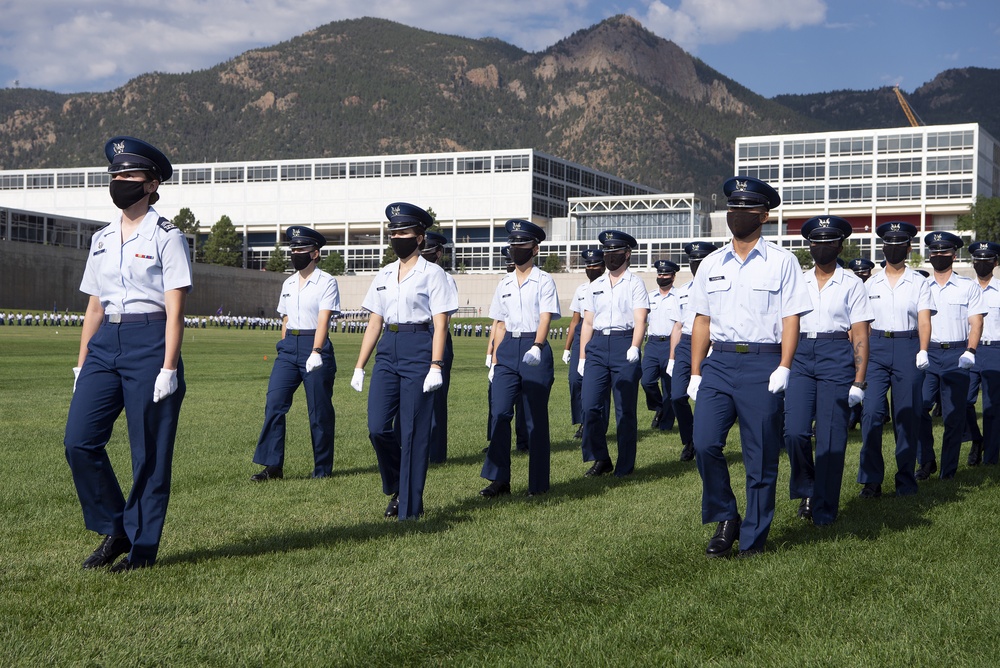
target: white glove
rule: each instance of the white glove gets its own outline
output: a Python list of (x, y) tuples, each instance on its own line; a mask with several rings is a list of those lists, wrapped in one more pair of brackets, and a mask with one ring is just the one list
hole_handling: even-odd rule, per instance
[(73, 371), (74, 376), (73, 389), (73, 393), (75, 393), (77, 383), (81, 369), (81, 367), (73, 367), (72, 371)]
[(491, 353), (486, 355), (485, 366), (488, 368), (492, 367), (493, 363), (492, 361), (492, 357)]
[(673, 371), (674, 367), (675, 361), (674, 359), (670, 359), (667, 363), (665, 371), (668, 376), (672, 376)]
[(927, 351), (922, 350), (917, 352), (916, 359), (916, 367), (921, 370), (926, 370), (929, 366), (929, 362), (928, 355)]
[(849, 407), (854, 407), (863, 402), (865, 394), (865, 391), (853, 385), (850, 387), (848, 401)]
[(692, 400), (697, 401), (697, 396), (701, 381), (702, 381), (702, 376), (698, 375), (692, 375), (690, 378), (689, 384), (686, 391), (687, 396)]
[(492, 384), (494, 377), (495, 365), (491, 364), (489, 368), (488, 377), (488, 381)]
[(307, 359), (305, 366), (307, 374), (317, 368), (321, 367), (323, 363), (320, 353), (313, 351)]
[(541, 358), (540, 350), (537, 346), (533, 346), (529, 349), (528, 349), (522, 358), (522, 362), (530, 366), (536, 366), (540, 364)]
[(968, 369), (972, 368), (975, 364), (976, 358), (975, 354), (970, 351), (966, 351), (959, 359), (958, 364), (959, 369)]
[(562, 356), (562, 362), (565, 364), (569, 364), (571, 359), (571, 351), (569, 350), (564, 350)]
[(351, 387), (358, 392), (362, 392), (365, 373), (364, 369), (360, 368), (355, 368), (354, 370), (352, 379), (350, 383)]
[(626, 357), (627, 361), (633, 364), (639, 361), (640, 356), (639, 352), (639, 348), (636, 346), (632, 346), (627, 350)]
[(178, 385), (176, 377), (177, 373), (176, 369), (169, 369), (161, 368), (154, 384), (154, 388), (153, 399), (154, 403), (166, 398), (172, 394), (177, 390)]
[(581, 358), (578, 362), (577, 368), (578, 374), (582, 377), (584, 374), (585, 364), (586, 360)]
[(768, 391), (773, 394), (783, 393), (787, 389), (790, 370), (782, 366), (778, 366), (772, 373), (769, 380)]
[(436, 367), (432, 367), (425, 378), (423, 386), (423, 392), (426, 393), (434, 391), (442, 387), (443, 385), (443, 379), (442, 370)]

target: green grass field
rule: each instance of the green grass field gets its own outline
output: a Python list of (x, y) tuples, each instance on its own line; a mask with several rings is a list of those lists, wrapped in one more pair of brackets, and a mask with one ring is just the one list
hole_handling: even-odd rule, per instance
[[(0, 537), (0, 666), (18, 665), (545, 665), (886, 666), (995, 665), (999, 649), (996, 613), (998, 469), (961, 465), (956, 480), (923, 482), (918, 496), (860, 501), (856, 479), (859, 432), (851, 434), (840, 520), (824, 530), (794, 519), (798, 503), (787, 499), (788, 459), (782, 458), (778, 506), (767, 553), (753, 560), (707, 560), (703, 551), (714, 527), (700, 524), (701, 483), (693, 463), (680, 463), (677, 432), (653, 433), (641, 398), (637, 472), (626, 479), (588, 479), (568, 417), (567, 367), (558, 361), (552, 397), (552, 490), (543, 497), (526, 499), (526, 458), (514, 457), (513, 495), (490, 501), (478, 497), (486, 408), (485, 338), (456, 338), (448, 464), (430, 467), (422, 521), (399, 523), (382, 519), (385, 502), (366, 428), (366, 396), (348, 387), (361, 335), (333, 336), (340, 371), (333, 396), (338, 418), (334, 477), (313, 481), (305, 401), (300, 389), (290, 415), (284, 480), (258, 485), (250, 483), (276, 332), (187, 330), (183, 351), (188, 385), (174, 459), (172, 497), (157, 567), (118, 576), (80, 570), (80, 563), (100, 539), (85, 530), (62, 445), (80, 329), (4, 327), (0, 329), (0, 500), (4, 529)], [(132, 484), (123, 415), (109, 450), (125, 490)], [(741, 508), (744, 476), (736, 437), (727, 450)]]

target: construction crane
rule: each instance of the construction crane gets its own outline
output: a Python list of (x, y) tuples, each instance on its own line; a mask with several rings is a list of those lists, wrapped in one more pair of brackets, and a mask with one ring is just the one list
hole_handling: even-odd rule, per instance
[(892, 88), (912, 128), (925, 125), (925, 124), (913, 111), (908, 104), (898, 84)]

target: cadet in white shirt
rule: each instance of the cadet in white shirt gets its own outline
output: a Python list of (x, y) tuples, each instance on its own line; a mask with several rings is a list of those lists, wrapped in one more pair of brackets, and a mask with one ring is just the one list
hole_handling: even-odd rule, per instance
[[(982, 294), (982, 299), (987, 311), (976, 357), (976, 364), (970, 371), (970, 387), (967, 410), (967, 421), (972, 432), (972, 446), (967, 460), (968, 466), (976, 466), (980, 464), (995, 465), (1000, 461), (1000, 423), (997, 418), (1000, 407), (1000, 282), (992, 275), (1000, 254), (1000, 244), (987, 241), (977, 241), (968, 246)], [(976, 397), (981, 386), (983, 398), (983, 428), (980, 434), (976, 420)]]
[[(728, 556), (738, 536), (740, 556), (752, 556), (763, 551), (774, 512), (779, 453), (782, 440), (782, 402), (799, 337), (799, 317), (812, 309), (797, 259), (791, 253), (763, 239), (761, 228), (771, 210), (781, 203), (777, 192), (761, 180), (736, 176), (723, 184), (728, 200), (727, 222), (734, 239), (704, 259), (693, 283), (689, 303), (695, 314), (691, 345), (691, 381), (687, 392), (696, 402), (694, 414), (694, 443), (696, 460), (703, 483), (702, 523), (719, 523), (705, 553), (710, 557)], [(734, 415), (738, 418), (746, 478), (746, 516), (741, 520), (730, 481), (728, 466), (723, 450)], [(711, 340), (712, 355), (706, 358)]]
[[(111, 175), (110, 196), (121, 214), (93, 237), (80, 290), (90, 296), (84, 321), (64, 444), (87, 528), (105, 536), (100, 546), (82, 564), (86, 570), (110, 565), (119, 555), (128, 555), (111, 568), (113, 573), (151, 566), (156, 560), (169, 498), (173, 449), (185, 383), (180, 351), (184, 327), (184, 304), (192, 283), (188, 244), (181, 231), (150, 207), (159, 199), (158, 186), (172, 175), (171, 163), (158, 149), (137, 138), (121, 136), (110, 139), (104, 147)], [(134, 486), (125, 500), (105, 449), (115, 422), (124, 408), (127, 417)]]
[[(582, 450), (584, 462), (595, 462), (585, 475), (599, 476), (612, 471), (620, 478), (634, 471), (637, 445), (637, 401), (640, 376), (640, 346), (644, 336), (649, 305), (648, 295), (642, 280), (628, 270), (632, 249), (638, 248), (638, 242), (629, 234), (614, 230), (605, 230), (599, 236), (608, 272), (593, 282), (585, 298), (578, 371), (584, 378), (582, 404), (584, 413)], [(614, 396), (617, 430), (618, 464), (612, 464), (607, 445), (608, 407), (609, 394)]]
[(969, 389), (969, 369), (975, 365), (977, 347), (983, 331), (984, 315), (987, 311), (982, 299), (982, 291), (973, 279), (953, 273), (952, 266), (957, 250), (964, 245), (960, 237), (948, 232), (933, 232), (925, 236), (925, 245), (929, 252), (929, 261), (935, 270), (930, 284), (931, 294), (937, 309), (931, 320), (931, 338), (928, 350), (928, 362), (923, 389), (923, 408), (921, 415), (920, 448), (918, 452), (919, 469), (916, 473), (916, 480), (925, 480), (937, 470), (930, 413), (934, 400), (940, 393), (943, 427), (940, 479), (952, 479), (956, 474), (966, 418), (966, 408)]
[(672, 337), (675, 331), (679, 334), (682, 326), (679, 300), (673, 287), (678, 265), (667, 260), (658, 260), (654, 264), (657, 273), (656, 280), (658, 287), (648, 293), (650, 308), (647, 324), (647, 338), (643, 354), (641, 384), (645, 394), (647, 409), (655, 412), (650, 428), (665, 431), (672, 429), (675, 420), (670, 395), (670, 368), (673, 357)]
[(582, 389), (584, 383), (578, 371), (579, 361), (580, 337), (582, 327), (585, 292), (589, 289), (591, 283), (605, 273), (603, 250), (599, 249), (585, 249), (580, 253), (588, 280), (577, 287), (571, 305), (572, 317), (562, 357), (562, 362), (569, 365), (568, 380), (569, 384), (571, 415), (572, 424), (580, 425), (573, 437), (582, 440), (583, 428)]
[[(867, 293), (861, 280), (837, 265), (837, 258), (853, 228), (847, 220), (833, 215), (809, 219), (801, 229), (801, 235), (810, 241), (809, 249), (815, 263), (814, 268), (806, 272), (804, 280), (813, 310), (800, 318), (800, 336), (785, 397), (785, 443), (791, 466), (790, 499), (801, 499), (797, 515), (819, 526), (831, 524), (837, 517), (842, 483), (851, 408), (863, 401), (872, 315)], [(816, 441), (814, 461), (812, 441)]]
[(897, 495), (914, 494), (918, 492), (914, 472), (919, 434), (924, 372), (928, 364), (927, 351), (931, 333), (931, 317), (934, 307), (929, 281), (905, 265), (911, 249), (911, 240), (917, 233), (916, 227), (903, 221), (889, 221), (877, 227), (876, 233), (883, 241), (882, 249), (886, 262), (885, 269), (867, 281), (865, 285), (874, 317), (872, 324), (866, 394), (862, 414), (862, 444), (857, 482), (863, 485), (860, 498), (873, 499), (881, 496), (885, 470), (882, 452), (883, 424), (888, 411), (887, 395), (891, 387), (897, 471), (895, 475), (895, 491)]
[(331, 316), (340, 310), (339, 288), (336, 279), (318, 268), (319, 250), (327, 242), (321, 234), (307, 227), (293, 226), (286, 230), (293, 266), (296, 272), (283, 282), (277, 310), (282, 316), (282, 335), (276, 345), (277, 354), (270, 377), (267, 391), (264, 422), (252, 461), (266, 468), (250, 477), (256, 482), (282, 478), (285, 449), (286, 415), (292, 404), (294, 394), (300, 384), (304, 386), (307, 402), (314, 462), (312, 478), (324, 478), (332, 475), (334, 455), (335, 417), (332, 396), (336, 373), (336, 359), (328, 334)]
[(423, 514), (423, 492), (427, 473), (433, 409), (433, 392), (441, 388), (448, 317), (458, 309), (458, 297), (440, 266), (429, 263), (419, 255), (427, 228), (433, 224), (433, 218), (424, 210), (412, 204), (398, 202), (386, 207), (391, 246), (399, 259), (382, 269), (375, 277), (361, 306), (370, 313), (351, 384), (358, 393), (363, 390), (364, 368), (377, 346), (377, 354), (368, 395), (368, 420), (369, 436), (376, 453), (385, 493), (391, 497), (384, 516), (401, 520), (416, 518)]

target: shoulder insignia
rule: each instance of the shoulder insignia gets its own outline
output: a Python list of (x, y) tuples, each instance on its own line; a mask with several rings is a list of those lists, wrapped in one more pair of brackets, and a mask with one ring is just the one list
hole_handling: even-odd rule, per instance
[(170, 231), (179, 228), (164, 217), (160, 217), (157, 223), (158, 227), (159, 227), (165, 231)]

